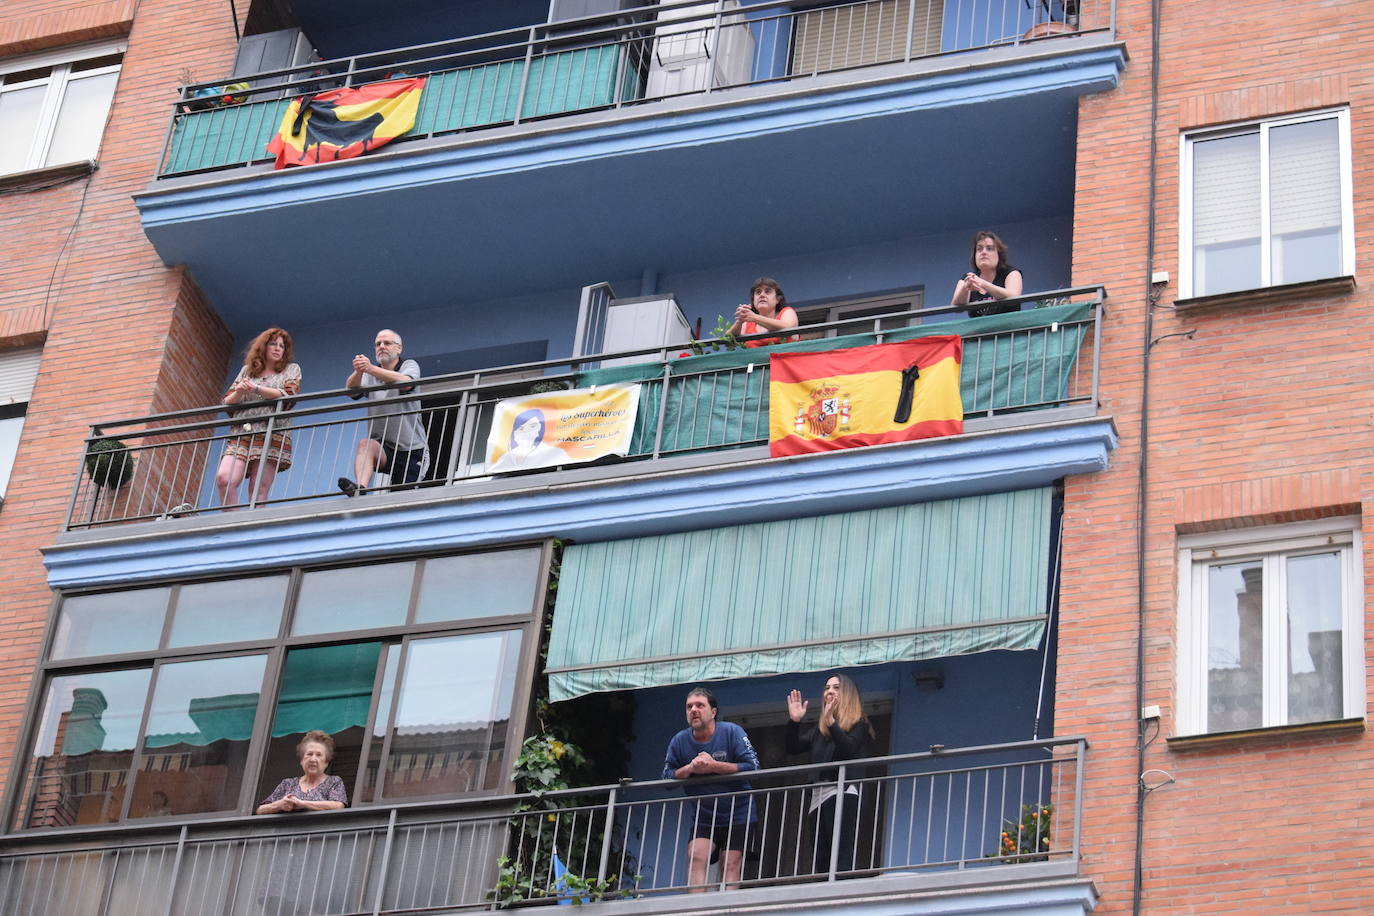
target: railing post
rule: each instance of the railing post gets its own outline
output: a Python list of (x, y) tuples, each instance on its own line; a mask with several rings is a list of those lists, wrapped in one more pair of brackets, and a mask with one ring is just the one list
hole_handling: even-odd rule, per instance
[(917, 4), (914, 0), (910, 0), (908, 7), (908, 19), (905, 50), (903, 60), (909, 62), (912, 58), (912, 53), (914, 45), (914, 37), (915, 17)]
[(659, 458), (663, 432), (666, 419), (666, 413), (671, 373), (671, 365), (665, 361), (661, 383), (660, 402), (652, 453), (652, 458)]
[(181, 98), (173, 104), (173, 115), (164, 131), (162, 147), (158, 162), (157, 176), (159, 177), (166, 172), (168, 165), (168, 158), (170, 150), (171, 140), (179, 119), (184, 113), (180, 111), (180, 106), (187, 98), (187, 86), (181, 86)]
[(372, 911), (373, 916), (380, 916), (382, 909), (387, 878), (397, 818), (397, 809), (393, 807), (390, 812), (387, 824), (384, 846), (377, 879), (377, 884)]
[(531, 26), (529, 33), (517, 100), (517, 105), (513, 121), (516, 125), (520, 123), (524, 112), (524, 102), (529, 82), (529, 78), (532, 67), (533, 50), (536, 39), (536, 27)]
[(1098, 294), (1098, 301), (1094, 309), (1093, 359), (1092, 366), (1092, 405), (1095, 413), (1099, 408), (1099, 378), (1100, 356), (1102, 341), (1102, 334), (1101, 327), (1106, 295), (1105, 289), (1099, 287)]
[[(278, 401), (274, 406), (273, 411), (267, 417), (261, 456), (258, 461), (257, 475), (261, 475), (264, 464), (267, 460), (272, 448), (273, 437), (277, 415), (281, 411), (282, 402)], [(251, 509), (257, 506), (258, 477), (249, 473), (247, 480), (249, 487), (249, 496), (247, 504), (247, 508)], [(251, 452), (251, 444), (253, 435), (250, 430), (248, 437)]]
[[(79, 495), (87, 458), (89, 453), (89, 444), (97, 436), (97, 427), (91, 426), (87, 443), (79, 460), (77, 472), (75, 476), (68, 505), (66, 530), (71, 530), (74, 522), (74, 516), (76, 505), (76, 501)], [(92, 502), (92, 518), (94, 511), (94, 506)], [(89, 525), (91, 519), (87, 519)]]
[(447, 468), (445, 472), (445, 481), (450, 484), (456, 479), (456, 471), (458, 464), (464, 457), (469, 446), (467, 425), (473, 391), (466, 390), (461, 393), (454, 420), (452, 437), (453, 436)]
[(608, 794), (606, 806), (606, 820), (603, 829), (603, 837), (597, 879), (598, 883), (605, 881), (607, 876), (612, 838), (612, 827), (614, 822), (618, 788), (612, 787)]
[(715, 4), (716, 10), (713, 17), (713, 30), (707, 54), (707, 66), (705, 70), (705, 77), (706, 85), (703, 91), (708, 94), (713, 90), (715, 72), (718, 65), (718, 55), (723, 15), (723, 0), (716, 0)]
[(1086, 742), (1081, 739), (1076, 743), (1075, 758), (1075, 770), (1074, 817), (1071, 859), (1077, 867), (1080, 859), (1080, 834), (1082, 810), (1085, 756)]
[(170, 882), (169, 895), (165, 912), (166, 916), (173, 916), (176, 897), (176, 889), (188, 833), (188, 825), (182, 825), (178, 837), (176, 851), (173, 864)]
[(843, 820), (846, 783), (846, 764), (840, 763), (837, 779), (837, 793), (831, 832), (831, 846), (829, 854), (828, 882), (833, 882), (837, 880), (839, 846), (843, 830), (842, 826)]

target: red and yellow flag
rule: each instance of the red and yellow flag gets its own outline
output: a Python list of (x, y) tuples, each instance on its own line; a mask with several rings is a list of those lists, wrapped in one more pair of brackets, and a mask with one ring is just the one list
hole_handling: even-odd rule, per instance
[(288, 107), (277, 133), (268, 144), (267, 151), (276, 156), (276, 169), (356, 157), (375, 149), (411, 129), (414, 125), (425, 78), (400, 79), (326, 91), (313, 96), (294, 100)]
[[(962, 432), (963, 413), (960, 389), (961, 338), (957, 336), (934, 336), (914, 340), (812, 353), (775, 353), (770, 356), (770, 454), (775, 457), (957, 434)], [(912, 392), (907, 405), (901, 405), (904, 387)], [(900, 420), (898, 410), (909, 406), (909, 416)]]

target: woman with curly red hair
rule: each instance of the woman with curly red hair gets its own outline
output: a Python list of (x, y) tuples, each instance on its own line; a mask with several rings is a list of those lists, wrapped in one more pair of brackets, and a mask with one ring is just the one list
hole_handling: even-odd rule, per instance
[[(286, 420), (276, 419), (270, 443), (266, 441), (267, 416), (275, 411), (273, 401), (299, 394), (302, 370), (292, 361), (293, 349), (291, 337), (284, 329), (272, 327), (257, 335), (247, 348), (244, 364), (223, 399), (233, 418), (233, 430), (239, 434), (228, 439), (216, 474), (216, 485), (222, 506), (232, 506), (245, 476), (249, 479), (250, 501), (264, 502), (276, 475), (291, 466), (291, 443)], [(293, 405), (289, 400), (284, 406), (288, 409)]]

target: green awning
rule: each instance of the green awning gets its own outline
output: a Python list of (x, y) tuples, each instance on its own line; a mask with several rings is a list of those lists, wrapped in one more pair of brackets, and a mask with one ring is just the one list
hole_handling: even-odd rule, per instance
[(272, 737), (281, 737), (316, 729), (335, 734), (349, 728), (366, 726), (381, 647), (380, 641), (292, 650), (288, 655), (272, 730)]
[(850, 513), (572, 546), (564, 552), (547, 667), (553, 701), (600, 691), (809, 671), (1038, 646), (1047, 616), (1051, 489), (1041, 488)]

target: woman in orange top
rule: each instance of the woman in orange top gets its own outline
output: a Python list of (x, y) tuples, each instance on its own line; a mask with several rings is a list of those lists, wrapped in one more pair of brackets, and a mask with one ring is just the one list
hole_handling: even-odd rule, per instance
[[(767, 277), (761, 277), (752, 284), (750, 291), (751, 305), (742, 304), (737, 307), (734, 321), (727, 334), (734, 336), (745, 336), (773, 331), (781, 331), (797, 327), (799, 323), (795, 310), (785, 304), (785, 296), (777, 281)], [(768, 346), (784, 342), (780, 336), (743, 341), (743, 345), (750, 348)], [(799, 340), (798, 336), (790, 336), (785, 339), (789, 342)]]

